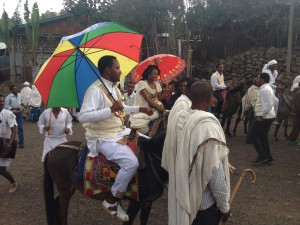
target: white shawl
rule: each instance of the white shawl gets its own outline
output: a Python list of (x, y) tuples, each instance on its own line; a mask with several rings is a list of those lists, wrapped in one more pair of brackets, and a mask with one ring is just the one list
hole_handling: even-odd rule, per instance
[[(176, 207), (177, 215), (169, 215), (169, 218), (176, 217), (176, 223), (169, 223), (169, 225), (186, 225), (191, 224), (195, 218), (200, 206), (202, 197), (202, 193), (210, 180), (213, 172), (219, 165), (220, 160), (223, 164), (226, 178), (228, 194), (228, 199), (229, 201), (230, 180), (228, 162), (228, 155), (229, 151), (226, 145), (226, 139), (219, 121), (210, 113), (197, 110), (193, 110), (188, 113), (181, 135), (180, 133), (181, 138), (178, 140), (176, 160), (175, 162), (176, 166), (174, 173), (176, 176), (175, 182), (176, 196)], [(206, 149), (204, 145), (208, 142), (213, 143), (214, 148)], [(194, 166), (191, 167), (195, 154), (199, 146), (200, 146)], [(189, 172), (191, 173), (189, 177)]]

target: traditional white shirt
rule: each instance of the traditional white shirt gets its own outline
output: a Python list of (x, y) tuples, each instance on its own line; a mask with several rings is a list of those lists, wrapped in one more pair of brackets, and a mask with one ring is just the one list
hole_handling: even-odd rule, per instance
[(262, 73), (266, 73), (269, 74), (270, 79), (269, 83), (273, 89), (274, 91), (276, 88), (275, 82), (278, 75), (278, 71), (276, 70), (273, 71), (273, 72), (269, 69), (269, 65), (267, 64), (265, 64), (262, 70)]
[[(4, 109), (2, 109), (2, 110), (0, 113), (0, 137), (3, 138), (10, 138), (11, 134), (11, 128), (15, 126), (17, 127), (16, 117), (14, 113), (8, 110)], [(10, 160), (9, 158), (0, 158), (0, 166), (4, 166), (5, 167), (9, 166)]]
[(265, 119), (275, 118), (275, 110), (274, 106), (275, 102), (275, 95), (273, 90), (269, 83), (265, 83), (267, 84), (262, 85), (257, 95), (257, 97), (255, 105), (255, 115), (257, 116), (261, 116)]
[(134, 104), (135, 99), (136, 95), (137, 94), (133, 91), (130, 96), (129, 94), (128, 96), (128, 92), (124, 93), (125, 103), (127, 106), (133, 106)]
[[(67, 141), (65, 132), (65, 128), (69, 128), (70, 129), (70, 133), (68, 134), (72, 135), (73, 134), (72, 127), (72, 117), (66, 108), (61, 108), (61, 109), (56, 119), (52, 111), (52, 108), (49, 108), (42, 113), (39, 118), (38, 125), (39, 131), (41, 134), (45, 133), (44, 150), (43, 149), (42, 161), (44, 161), (45, 156), (49, 151), (53, 149), (60, 144)], [(46, 125), (47, 126), (50, 125), (50, 129), (48, 133), (45, 130)]]
[(29, 102), (30, 98), (31, 88), (29, 87), (25, 87), (21, 90), (20, 95), (21, 93), (21, 101), (24, 106), (27, 106)]
[(13, 108), (20, 108), (20, 110), (16, 111), (18, 110), (13, 110), (14, 113), (17, 113), (21, 111), (21, 96), (19, 92), (16, 97), (14, 94), (10, 93), (5, 99), (5, 104), (4, 108), (8, 110), (11, 110)]
[(40, 94), (34, 85), (32, 87), (32, 92), (31, 90), (30, 96), (29, 105), (33, 107), (40, 107), (41, 105), (42, 99)]
[(226, 89), (226, 85), (224, 83), (224, 77), (223, 72), (221, 75), (217, 70), (211, 77), (211, 85), (213, 88), (213, 90), (219, 90)]
[[(109, 107), (105, 107), (105, 100), (102, 92), (98, 87), (101, 83), (101, 81), (96, 81), (92, 86), (88, 88), (84, 96), (84, 99), (82, 104), (81, 109), (78, 115), (78, 120), (82, 123), (90, 122), (107, 119), (112, 113)], [(115, 138), (97, 138), (89, 136), (86, 133), (87, 144), (90, 151), (89, 156), (95, 157), (99, 154), (96, 151), (96, 147), (97, 141), (101, 142), (106, 141), (118, 142), (123, 136), (129, 135), (130, 129), (125, 127)], [(118, 99), (118, 97), (116, 88), (116, 84), (103, 78), (101, 79), (112, 95), (114, 99)], [(128, 106), (123, 104), (126, 115), (128, 115), (139, 112), (139, 106)]]

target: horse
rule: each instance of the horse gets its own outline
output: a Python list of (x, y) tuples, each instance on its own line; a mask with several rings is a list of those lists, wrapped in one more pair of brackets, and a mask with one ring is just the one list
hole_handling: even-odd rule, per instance
[(275, 129), (274, 134), (275, 141), (278, 141), (278, 131), (280, 127), (282, 122), (284, 122), (284, 137), (286, 137), (288, 136), (287, 131), (288, 123), (288, 119), (290, 115), (292, 107), (292, 104), (294, 96), (293, 92), (287, 89), (288, 90), (277, 89), (276, 91), (276, 95), (278, 98), (279, 102), (276, 119), (277, 124)]
[[(71, 141), (58, 146), (47, 154), (44, 164), (44, 195), (47, 219), (47, 225), (68, 225), (67, 219), (69, 203), (76, 190), (77, 190), (83, 193), (84, 189), (84, 185), (82, 181), (76, 180), (76, 171), (79, 160), (78, 150), (82, 142), (75, 141)], [(141, 209), (140, 218), (140, 224), (145, 225), (147, 224), (152, 204), (153, 201), (157, 199), (162, 195), (168, 178), (168, 174), (161, 166), (161, 160), (162, 152), (165, 136), (164, 132), (160, 132), (150, 139), (139, 137), (138, 143), (140, 147), (140, 151), (144, 153), (145, 168), (138, 170), (139, 190), (139, 197), (140, 201), (136, 201), (131, 198), (127, 211), (130, 220), (122, 225), (132, 225), (137, 214)], [(103, 201), (107, 197), (108, 191), (91, 197), (94, 199)], [(55, 199), (54, 195), (54, 184), (57, 187), (58, 195)]]
[[(243, 96), (244, 90), (244, 84), (241, 84), (237, 86), (229, 89), (228, 89), (222, 109), (222, 114), (223, 114), (221, 122), (221, 125), (223, 128), (227, 120), (227, 122), (225, 132), (229, 137), (232, 137), (232, 134), (230, 132), (230, 126), (232, 118), (234, 114), (241, 106), (241, 97)], [(235, 124), (234, 135), (235, 135), (238, 122), (240, 121), (240, 113)]]

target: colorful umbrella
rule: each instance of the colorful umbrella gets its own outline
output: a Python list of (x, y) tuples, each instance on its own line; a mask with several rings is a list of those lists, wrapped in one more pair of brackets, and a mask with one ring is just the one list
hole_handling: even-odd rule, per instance
[(173, 79), (179, 75), (180, 75), (183, 70), (185, 69), (186, 65), (186, 64), (185, 60), (181, 59), (181, 58), (174, 55), (166, 54), (160, 54), (149, 57), (145, 60), (139, 64), (131, 75), (131, 80), (136, 83), (142, 78), (142, 75), (145, 69), (150, 65), (157, 65), (160, 70), (160, 78), (162, 82), (167, 84), (168, 83)]
[(116, 23), (110, 22), (96, 24), (79, 33), (62, 38), (62, 39), (52, 56), (46, 61), (40, 70), (35, 81), (35, 84), (41, 95), (44, 103), (48, 107), (59, 107), (59, 106), (79, 108), (82, 104), (84, 93), (89, 86), (99, 79), (100, 74), (97, 68), (98, 60), (105, 55), (111, 55), (117, 57), (122, 71), (121, 81), (138, 63), (140, 54), (140, 47), (142, 39), (142, 35)]

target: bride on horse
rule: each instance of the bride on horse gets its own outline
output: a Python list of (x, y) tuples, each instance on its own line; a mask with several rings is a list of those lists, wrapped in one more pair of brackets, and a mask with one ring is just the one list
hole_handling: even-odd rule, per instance
[(109, 214), (122, 221), (128, 221), (129, 217), (122, 209), (119, 203), (123, 195), (127, 188), (129, 182), (135, 173), (139, 165), (137, 158), (126, 144), (125, 137), (130, 134), (130, 129), (124, 126), (124, 114), (144, 113), (150, 116), (154, 113), (150, 108), (135, 106), (127, 106), (122, 102), (123, 98), (119, 90), (116, 85), (120, 80), (121, 73), (120, 65), (116, 57), (107, 55), (99, 59), (98, 64), (98, 68), (101, 74), (101, 79), (86, 91), (81, 109), (78, 118), (82, 124), (86, 131), (85, 135), (87, 140), (87, 144), (90, 151), (89, 156), (93, 157), (97, 157), (98, 153), (102, 153), (107, 159), (118, 164), (120, 169), (116, 177), (110, 193), (104, 201), (102, 206)]
[(142, 113), (138, 113), (130, 116), (129, 121), (132, 128), (136, 129), (140, 132), (147, 135), (152, 136), (151, 128), (154, 126), (155, 120), (159, 118), (160, 113), (164, 113), (165, 109), (161, 101), (167, 93), (167, 91), (162, 92), (161, 86), (157, 78), (160, 74), (160, 71), (157, 65), (149, 65), (145, 70), (142, 75), (142, 80), (139, 81), (136, 87), (136, 96), (134, 104), (135, 105), (143, 106), (152, 108), (154, 112), (153, 115), (149, 116)]

